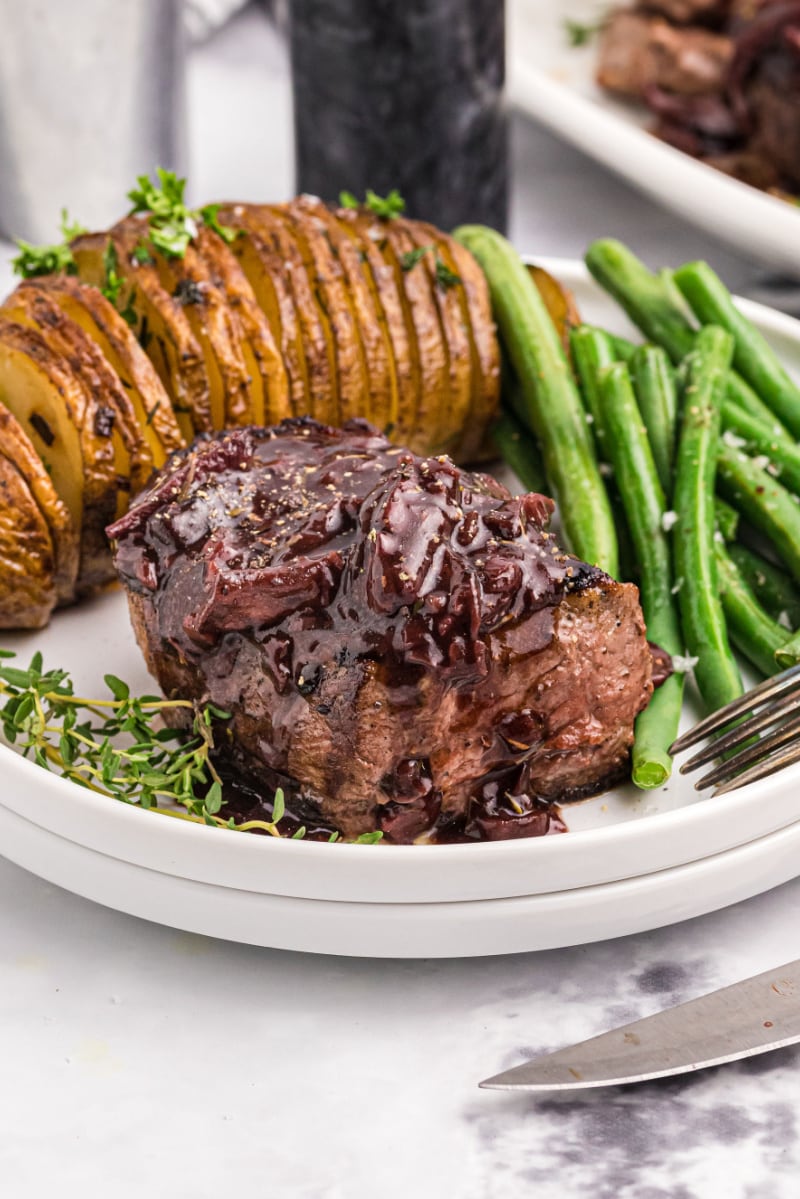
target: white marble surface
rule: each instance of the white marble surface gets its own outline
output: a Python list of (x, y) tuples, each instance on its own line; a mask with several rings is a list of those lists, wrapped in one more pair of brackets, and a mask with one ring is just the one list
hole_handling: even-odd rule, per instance
[[(114, 913), (67, 894), (0, 860), (0, 1023), (3, 1051), (0, 1091), (0, 1186), (9, 1199), (169, 1196), (179, 1199), (266, 1196), (282, 1199), (521, 1199), (795, 1199), (800, 1192), (800, 1058), (794, 1050), (678, 1080), (553, 1102), (476, 1090), (477, 1080), (533, 1054), (580, 1038), (800, 955), (800, 880), (722, 913), (636, 938), (544, 954), (454, 962), (369, 962), (271, 952), (189, 936)], [(190, 76), (195, 196), (282, 198), (291, 192), (289, 113), (285, 53), (258, 11), (249, 11), (193, 54)], [(750, 288), (759, 268), (720, 249), (532, 125), (516, 123), (513, 235), (525, 250), (578, 255), (594, 234), (620, 233), (653, 263), (706, 254), (736, 288)]]

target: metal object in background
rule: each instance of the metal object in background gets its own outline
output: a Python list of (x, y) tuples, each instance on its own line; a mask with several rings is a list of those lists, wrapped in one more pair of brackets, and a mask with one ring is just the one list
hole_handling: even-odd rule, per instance
[(368, 187), (383, 195), (396, 187), (407, 202), (407, 215), (424, 218), (446, 229), (463, 222), (480, 222), (506, 229), (508, 190), (508, 125), (504, 94), (505, 25), (503, 0), (293, 0), (289, 7), (294, 102), (297, 190), (334, 200), (344, 188), (362, 197)]
[(124, 213), (126, 193), (139, 173), (151, 173), (156, 165), (180, 169), (184, 166), (184, 39), (181, 0), (0, 0), (0, 234), (40, 242), (55, 241), (61, 207), (88, 227), (104, 227)]
[(693, 1071), (745, 1058), (800, 1042), (800, 961), (796, 961), (527, 1063), (481, 1082), (482, 1088), (539, 1091), (568, 1091), (644, 1081)]

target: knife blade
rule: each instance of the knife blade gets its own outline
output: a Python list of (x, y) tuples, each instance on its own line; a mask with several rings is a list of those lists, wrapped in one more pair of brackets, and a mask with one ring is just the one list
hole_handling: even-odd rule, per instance
[(800, 961), (795, 961), (563, 1049), (532, 1060), (481, 1082), (480, 1088), (538, 1091), (566, 1091), (639, 1082), (703, 1069), (763, 1053), (800, 1042)]

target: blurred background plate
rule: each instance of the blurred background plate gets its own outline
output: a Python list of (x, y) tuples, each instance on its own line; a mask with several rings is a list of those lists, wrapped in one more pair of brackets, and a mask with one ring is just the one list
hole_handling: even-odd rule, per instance
[(713, 236), (772, 267), (800, 276), (800, 208), (727, 176), (654, 138), (645, 128), (653, 117), (644, 109), (611, 98), (594, 84), (597, 39), (582, 47), (571, 47), (564, 24), (569, 20), (591, 25), (598, 21), (609, 6), (594, 0), (516, 0), (509, 7), (508, 65), (510, 98), (519, 108), (656, 200)]

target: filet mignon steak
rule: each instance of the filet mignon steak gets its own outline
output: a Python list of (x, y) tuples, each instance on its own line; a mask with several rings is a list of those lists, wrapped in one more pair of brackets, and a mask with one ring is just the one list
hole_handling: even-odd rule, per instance
[(548, 831), (552, 804), (592, 795), (624, 776), (636, 717), (652, 693), (652, 662), (636, 591), (560, 550), (547, 528), (553, 501), (536, 494), (515, 497), (489, 476), (461, 471), (447, 457), (421, 458), (393, 445), (363, 421), (336, 430), (306, 419), (206, 436), (176, 455), (109, 534), (116, 541), (115, 564), (128, 593), (134, 627), (151, 671), (166, 694), (208, 701), (232, 714), (220, 750), (250, 780), (267, 788), (282, 776), (296, 780), (306, 808), (348, 838), (378, 829), (396, 843), (456, 836), (479, 839), (535, 835)]

